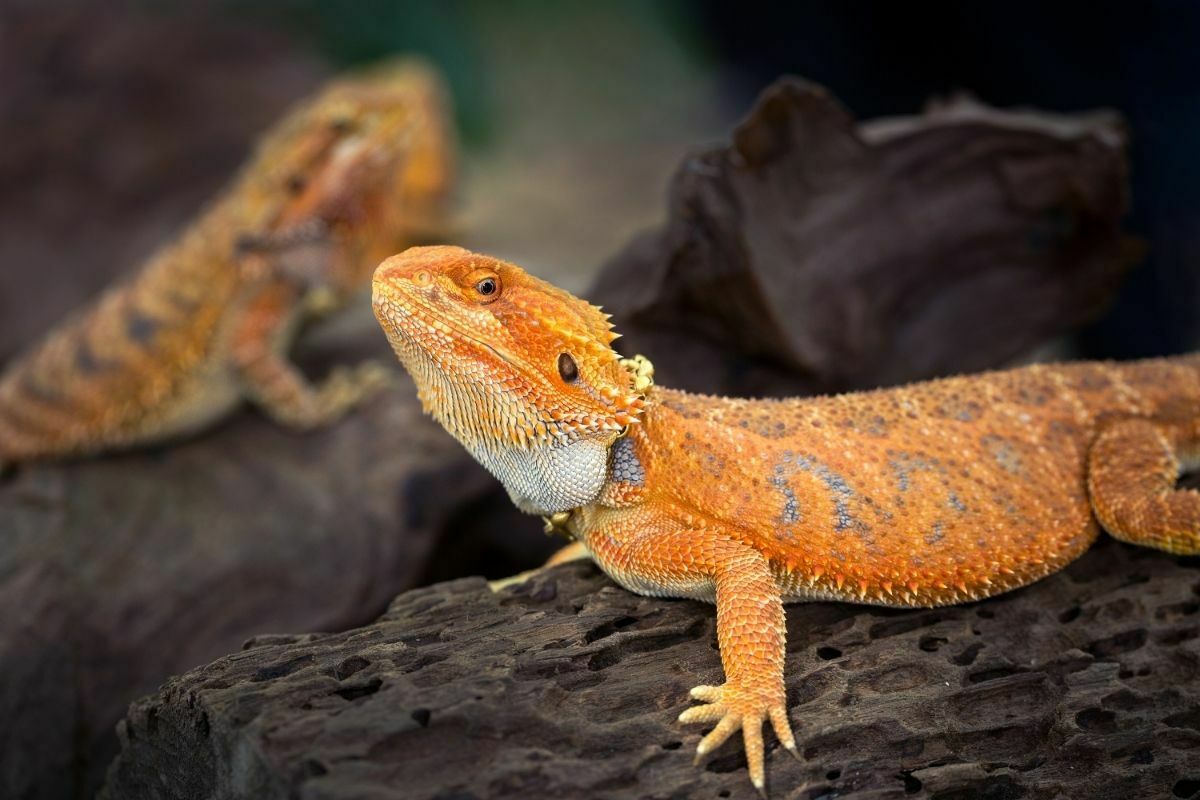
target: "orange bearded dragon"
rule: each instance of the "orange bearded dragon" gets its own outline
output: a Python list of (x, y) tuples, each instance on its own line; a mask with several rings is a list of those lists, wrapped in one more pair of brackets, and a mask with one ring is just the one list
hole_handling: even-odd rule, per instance
[(387, 370), (372, 363), (335, 371), (323, 384), (313, 387), (285, 356), (301, 320), (333, 311), (365, 284), (380, 259), (442, 223), (453, 177), (454, 142), (445, 91), (434, 71), (415, 61), (398, 61), (335, 80), (283, 120), (264, 140), (225, 194), (183, 236), (151, 258), (139, 272), (56, 329), (32, 351), (14, 361), (0, 379), (0, 464), (97, 452), (189, 433), (212, 423), (247, 397), (285, 426), (309, 429), (332, 421), (384, 383)]
[(928, 607), (988, 597), (1041, 579), (1081, 555), (1104, 529), (1118, 539), (1175, 553), (1200, 553), (1200, 493), (1174, 488), (1181, 464), (1200, 456), (1200, 356), (1115, 364), (1041, 365), (862, 393), (778, 401), (699, 396), (652, 385), (645, 360), (621, 360), (610, 346), (616, 336), (600, 310), (506, 262), (453, 247), (413, 248), (382, 263), (374, 276), (374, 308), (393, 348), (416, 382), (424, 407), (504, 484), (517, 506), (545, 516), (577, 540), (553, 560), (589, 556), (620, 585), (640, 594), (714, 601), (725, 684), (693, 688), (691, 697), (703, 703), (680, 714), (683, 723), (716, 723), (697, 746), (697, 760), (741, 731), (753, 786), (765, 792), (763, 723), (769, 720), (784, 748), (796, 755), (784, 690), (785, 601), (838, 600), (901, 607)]

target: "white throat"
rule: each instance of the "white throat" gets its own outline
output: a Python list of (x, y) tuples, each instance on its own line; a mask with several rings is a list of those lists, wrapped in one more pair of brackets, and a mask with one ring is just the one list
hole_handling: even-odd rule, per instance
[(540, 446), (529, 449), (510, 447), (467, 446), (476, 460), (503, 483), (515, 505), (527, 513), (546, 515), (574, 509), (592, 503), (599, 494), (607, 478), (608, 446), (601, 441), (586, 438), (564, 444)]

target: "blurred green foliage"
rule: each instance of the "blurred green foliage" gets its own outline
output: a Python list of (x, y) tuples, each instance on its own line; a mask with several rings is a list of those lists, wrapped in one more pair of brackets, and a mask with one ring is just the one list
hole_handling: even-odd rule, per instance
[[(529, 54), (528, 69), (554, 69), (553, 60), (572, 61), (573, 42), (593, 38), (589, 44), (610, 50), (614, 57), (607, 64), (613, 71), (642, 73), (649, 84), (654, 84), (660, 55), (647, 46), (637, 53), (621, 45), (662, 37), (696, 53), (702, 49), (683, 0), (619, 0), (598, 5), (581, 1), (515, 0), (506, 3), (486, 0), (351, 0), (343, 3), (320, 0), (223, 0), (217, 13), (238, 16), (277, 28), (307, 42), (337, 68), (351, 67), (397, 53), (419, 54), (438, 65), (448, 79), (455, 98), (461, 131), (466, 145), (484, 146), (492, 134), (498, 105), (505, 99), (496, 97), (492, 61), (498, 53), (516, 61)], [(595, 64), (561, 63), (562, 70), (602, 84), (604, 75), (586, 75)], [(513, 52), (532, 43), (544, 54), (548, 49), (554, 56), (549, 59), (534, 53)], [(597, 27), (598, 10), (612, 23)], [(606, 37), (608, 41), (596, 42), (595, 37)]]

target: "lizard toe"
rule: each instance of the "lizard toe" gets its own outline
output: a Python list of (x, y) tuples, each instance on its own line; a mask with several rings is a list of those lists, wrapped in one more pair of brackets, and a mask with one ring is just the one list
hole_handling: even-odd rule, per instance
[(799, 757), (781, 689), (767, 697), (761, 692), (743, 690), (731, 683), (719, 687), (699, 686), (691, 690), (691, 697), (707, 703), (684, 710), (678, 718), (680, 723), (701, 723), (717, 721), (717, 725), (701, 739), (696, 750), (696, 763), (723, 744), (740, 729), (742, 733), (750, 781), (757, 791), (765, 797), (765, 750), (761, 726), (769, 720), (783, 746), (795, 757)]

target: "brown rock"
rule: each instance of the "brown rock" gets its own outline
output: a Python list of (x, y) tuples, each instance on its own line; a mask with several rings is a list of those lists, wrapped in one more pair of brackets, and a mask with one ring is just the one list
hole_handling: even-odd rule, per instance
[[(135, 703), (120, 730), (123, 750), (108, 774), (107, 798), (305, 798), (581, 798), (754, 797), (739, 742), (727, 745), (698, 769), (690, 763), (701, 729), (676, 723), (692, 685), (720, 682), (713, 609), (699, 603), (641, 598), (616, 587), (591, 565), (557, 567), (514, 589), (494, 595), (481, 579), (465, 579), (405, 593), (374, 624), (344, 633), (259, 639), (240, 652), (169, 681), (158, 693)], [(1200, 663), (1196, 563), (1106, 540), (1067, 570), (1030, 587), (982, 603), (934, 610), (891, 610), (835, 603), (789, 605), (787, 682), (790, 712), (803, 759), (795, 762), (768, 733), (768, 777), (774, 797), (1151, 797), (1188, 796), (1200, 782)]]
[(422, 581), (430, 555), (456, 511), (494, 492), (493, 480), (462, 455), (457, 444), (420, 413), (408, 385), (380, 397), (334, 429), (307, 436), (293, 435), (247, 413), (213, 435), (167, 450), (68, 465), (24, 468), (0, 490), (0, 677), (0, 796), (11, 798), (91, 796), (117, 747), (113, 728), (133, 699), (152, 690), (166, 677), (234, 650), (251, 634), (264, 630), (342, 629), (372, 619), (397, 592)]
[(997, 111), (959, 97), (918, 117), (857, 124), (824, 88), (796, 79), (783, 79), (767, 89), (733, 135), (732, 144), (687, 158), (672, 182), (667, 225), (639, 238), (606, 265), (590, 297), (613, 313), (624, 353), (643, 353), (655, 361), (663, 384), (699, 391), (747, 395), (798, 395), (865, 388), (1000, 366), (1091, 318), (1111, 300), (1132, 251), (1119, 226), (1127, 206), (1125, 136), (1117, 114), (1064, 115)]

